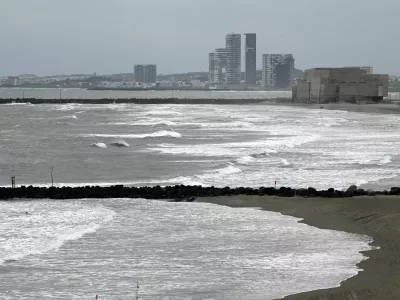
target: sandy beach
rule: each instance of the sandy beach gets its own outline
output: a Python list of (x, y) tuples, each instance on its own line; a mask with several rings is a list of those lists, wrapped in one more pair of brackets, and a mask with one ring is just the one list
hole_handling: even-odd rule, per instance
[(215, 197), (198, 199), (199, 202), (205, 202), (234, 207), (260, 207), (265, 210), (272, 211), (304, 219), (304, 223), (323, 229), (337, 230), (372, 236), (374, 240), (374, 246), (379, 246), (377, 250), (369, 251), (363, 254), (369, 258), (359, 264), (359, 268), (363, 270), (358, 275), (343, 282), (340, 287), (326, 290), (315, 291), (289, 296), (283, 299), (292, 300), (341, 300), (345, 299), (360, 300), (396, 300), (400, 299), (400, 250), (400, 197), (396, 196), (363, 197), (331, 199), (315, 198), (282, 198), (251, 196), (234, 196), (232, 197)]

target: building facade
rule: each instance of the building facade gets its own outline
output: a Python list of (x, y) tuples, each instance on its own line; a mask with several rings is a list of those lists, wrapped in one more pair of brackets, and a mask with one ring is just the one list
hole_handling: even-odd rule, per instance
[[(264, 87), (275, 88), (286, 88), (293, 84), (294, 80), (294, 66), (295, 62), (294, 58), (292, 54), (264, 54), (262, 64), (262, 84)], [(277, 82), (277, 69), (279, 72), (278, 85)], [(285, 82), (289, 83), (285, 86), (281, 86)], [(284, 69), (286, 73), (282, 73)], [(287, 78), (283, 78), (284, 75)]]
[(8, 85), (17, 86), (20, 84), (20, 80), (19, 77), (13, 76), (8, 76), (7, 79), (7, 83)]
[(246, 84), (255, 85), (256, 83), (256, 61), (257, 55), (256, 51), (257, 47), (256, 40), (256, 34), (254, 33), (248, 33), (246, 34), (245, 35), (245, 68)]
[(385, 74), (368, 74), (367, 71), (360, 67), (345, 67), (343, 68), (317, 68), (306, 70), (303, 79), (299, 81), (293, 88), (293, 101), (302, 102), (326, 103), (331, 102), (377, 102), (388, 96), (389, 75)]
[(363, 66), (359, 68), (362, 70), (364, 70), (367, 74), (371, 74), (375, 73), (373, 71), (373, 67), (371, 66)]
[(241, 34), (227, 34), (226, 37), (226, 83), (231, 84), (236, 84), (240, 83), (241, 79)]
[(135, 65), (134, 68), (134, 77), (136, 82), (143, 83), (156, 83), (157, 81), (157, 66), (152, 64), (149, 64), (145, 65)]

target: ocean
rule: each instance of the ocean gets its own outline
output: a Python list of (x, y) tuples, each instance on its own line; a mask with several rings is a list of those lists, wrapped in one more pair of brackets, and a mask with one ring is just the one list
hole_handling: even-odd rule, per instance
[(329, 188), (342, 189), (354, 184), (368, 188), (391, 188), (399, 179), (400, 117), (396, 115), (368, 114), (272, 105), (147, 105), (123, 104), (95, 105), (91, 104), (46, 105), (14, 104), (1, 106), (0, 113), (0, 185), (10, 185), (10, 176), (15, 176), (17, 185), (50, 185), (52, 169), (55, 185), (60, 186), (125, 184), (138, 186), (147, 185), (173, 185), (177, 184), (227, 186), (233, 187), (244, 186), (256, 187), (277, 185), (295, 188)]
[[(140, 299), (272, 299), (298, 292), (337, 286), (343, 280), (357, 274), (356, 264), (364, 258), (359, 252), (370, 249), (368, 237), (318, 229), (298, 223), (298, 219), (256, 209), (237, 209), (201, 203), (174, 203), (136, 199), (0, 202), (0, 295), (5, 299), (89, 299), (97, 294), (103, 299), (125, 299), (134, 296), (137, 279), (140, 287)], [(212, 186), (273, 186), (276, 180), (278, 186), (344, 189), (353, 183), (366, 188), (389, 188), (399, 180), (400, 117), (395, 115), (368, 114), (272, 105), (146, 105), (122, 104), (94, 105), (89, 104), (47, 105), (26, 104), (0, 105), (0, 186), (10, 186), (10, 176), (15, 176), (17, 185), (51, 185), (51, 172), (56, 186), (106, 185), (121, 184), (140, 186), (153, 185), (198, 184)], [(244, 97), (232, 92), (233, 97)]]
[(102, 300), (135, 299), (136, 286), (139, 282), (139, 299), (161, 299), (166, 300), (199, 299), (263, 300), (273, 299), (297, 292), (338, 286), (341, 281), (358, 273), (355, 265), (364, 258), (358, 251), (372, 249), (367, 245), (371, 240), (367, 237), (335, 231), (322, 230), (299, 223), (298, 219), (255, 209), (240, 209), (201, 203), (173, 203), (136, 199), (93, 199), (74, 201), (30, 201), (0, 202), (0, 297), (5, 300), (56, 299), (94, 299), (97, 293)]

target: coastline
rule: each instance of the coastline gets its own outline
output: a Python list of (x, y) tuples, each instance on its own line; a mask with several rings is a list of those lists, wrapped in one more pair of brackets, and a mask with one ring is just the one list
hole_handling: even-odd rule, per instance
[(318, 104), (314, 103), (312, 104), (302, 103), (298, 103), (287, 101), (276, 100), (275, 102), (269, 101), (265, 101), (259, 104), (266, 105), (273, 105), (293, 107), (302, 108), (314, 109), (327, 110), (334, 110), (343, 111), (364, 113), (383, 114), (400, 114), (400, 105), (389, 103), (363, 104), (355, 104), (342, 102), (338, 103), (334, 103)]
[(196, 202), (204, 202), (233, 207), (259, 207), (265, 210), (281, 213), (303, 219), (303, 223), (323, 229), (335, 230), (371, 236), (374, 241), (372, 245), (380, 248), (362, 253), (368, 258), (357, 265), (360, 269), (359, 274), (342, 282), (340, 287), (302, 293), (282, 298), (288, 300), (341, 300), (346, 299), (357, 300), (381, 300), (400, 299), (400, 287), (398, 283), (400, 279), (400, 200), (399, 196), (377, 196), (329, 199), (325, 198), (302, 198), (298, 197), (286, 198), (275, 198), (271, 196), (239, 196), (230, 196), (197, 198)]

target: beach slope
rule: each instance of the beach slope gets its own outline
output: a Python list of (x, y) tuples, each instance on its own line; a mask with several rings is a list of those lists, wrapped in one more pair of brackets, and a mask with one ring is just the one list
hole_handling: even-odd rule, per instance
[(358, 275), (343, 282), (340, 287), (326, 290), (314, 291), (286, 297), (287, 300), (344, 300), (348, 299), (357, 300), (400, 300), (400, 196), (392, 196), (362, 197), (333, 199), (323, 198), (277, 198), (265, 196), (235, 196), (231, 197), (219, 197), (199, 198), (197, 202), (205, 202), (234, 207), (260, 207), (265, 210), (272, 211), (304, 219), (304, 223), (323, 229), (337, 230), (372, 236), (374, 240), (374, 245), (380, 248), (363, 254), (369, 258), (360, 263), (359, 267), (363, 270)]

